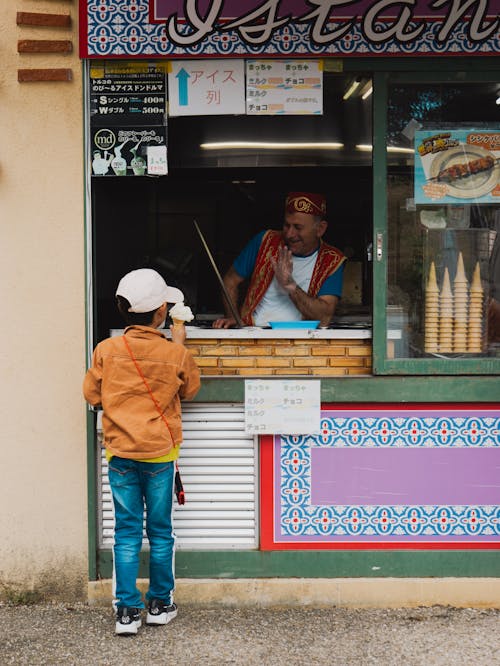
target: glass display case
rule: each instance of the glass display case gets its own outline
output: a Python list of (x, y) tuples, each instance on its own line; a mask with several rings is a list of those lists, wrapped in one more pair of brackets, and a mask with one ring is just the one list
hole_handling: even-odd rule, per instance
[(486, 229), (461, 229), (448, 228), (441, 230), (426, 229), (424, 233), (422, 286), (423, 300), (420, 315), (420, 334), (417, 347), (427, 355), (445, 355), (482, 354), (487, 351), (487, 304), (489, 300), (489, 267), (490, 245), (496, 234)]
[[(386, 358), (390, 361), (419, 359), (436, 360), (450, 364), (456, 359), (499, 358), (500, 353), (500, 133), (498, 126), (497, 85), (490, 82), (429, 81), (412, 83), (398, 82), (388, 86), (387, 138), (386, 157), (387, 171)], [(396, 315), (401, 325), (401, 344), (392, 344), (389, 334)]]
[[(500, 235), (497, 231), (500, 216), (495, 208), (478, 211), (463, 207), (460, 212), (451, 207), (434, 210), (420, 207), (412, 213), (405, 211), (400, 214), (401, 226), (392, 240), (395, 248), (400, 247), (401, 251), (392, 255), (393, 262), (389, 266), (387, 317), (387, 329), (394, 328), (394, 316), (399, 315), (402, 344), (390, 345), (390, 358), (469, 358), (473, 356), (498, 356), (500, 337), (500, 315), (498, 311), (500, 296)], [(461, 228), (463, 220), (475, 222), (480, 218), (483, 226)], [(426, 224), (431, 218), (435, 224), (439, 219), (441, 228), (429, 228)]]

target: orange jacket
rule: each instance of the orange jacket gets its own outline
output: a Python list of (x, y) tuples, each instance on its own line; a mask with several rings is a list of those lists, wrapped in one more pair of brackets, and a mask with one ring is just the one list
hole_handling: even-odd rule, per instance
[(181, 399), (193, 399), (200, 387), (200, 372), (191, 354), (183, 345), (169, 342), (159, 330), (150, 327), (134, 325), (126, 328), (124, 333), (135, 358), (166, 418), (169, 428), (168, 430), (156, 407), (124, 344), (123, 336), (109, 338), (98, 344), (94, 351), (92, 365), (86, 373), (83, 386), (84, 397), (92, 406), (103, 405), (103, 418), (104, 444), (110, 453), (123, 458), (136, 459), (156, 458), (168, 454), (173, 445), (178, 445), (182, 442)]

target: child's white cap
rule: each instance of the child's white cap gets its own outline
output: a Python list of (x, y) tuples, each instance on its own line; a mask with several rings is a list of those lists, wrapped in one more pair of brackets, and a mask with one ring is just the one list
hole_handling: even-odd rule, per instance
[(132, 271), (128, 273), (120, 280), (116, 292), (116, 296), (121, 296), (127, 300), (130, 304), (129, 312), (138, 313), (144, 313), (154, 311), (164, 303), (176, 303), (184, 300), (184, 294), (177, 288), (168, 286), (162, 276), (156, 271), (152, 269), (144, 268)]

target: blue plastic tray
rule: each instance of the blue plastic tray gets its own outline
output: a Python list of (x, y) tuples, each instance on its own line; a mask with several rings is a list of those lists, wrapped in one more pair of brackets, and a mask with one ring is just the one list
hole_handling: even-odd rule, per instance
[(297, 321), (284, 321), (268, 322), (272, 329), (289, 329), (293, 328), (308, 329), (315, 329), (319, 327), (320, 321), (301, 320)]

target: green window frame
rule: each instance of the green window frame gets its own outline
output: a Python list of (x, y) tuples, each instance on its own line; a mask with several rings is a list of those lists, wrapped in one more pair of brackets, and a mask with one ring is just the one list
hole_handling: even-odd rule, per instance
[[(427, 61), (422, 58), (418, 63), (418, 68), (422, 71), (374, 71), (373, 126), (373, 189), (374, 193), (373, 238), (374, 255), (373, 268), (373, 371), (375, 375), (478, 375), (482, 374), (495, 375), (500, 374), (500, 358), (493, 357), (471, 358), (388, 358), (387, 350), (388, 256), (388, 182), (387, 141), (388, 131), (387, 112), (389, 100), (389, 87), (396, 83), (402, 84), (477, 83), (500, 81), (500, 70), (479, 57), (470, 70), (465, 72), (465, 64), (455, 65), (449, 61), (434, 63), (424, 68)], [(456, 71), (457, 65), (464, 68), (464, 70)], [(411, 63), (407, 63), (406, 67), (411, 69)], [(487, 66), (482, 69), (482, 63)]]

